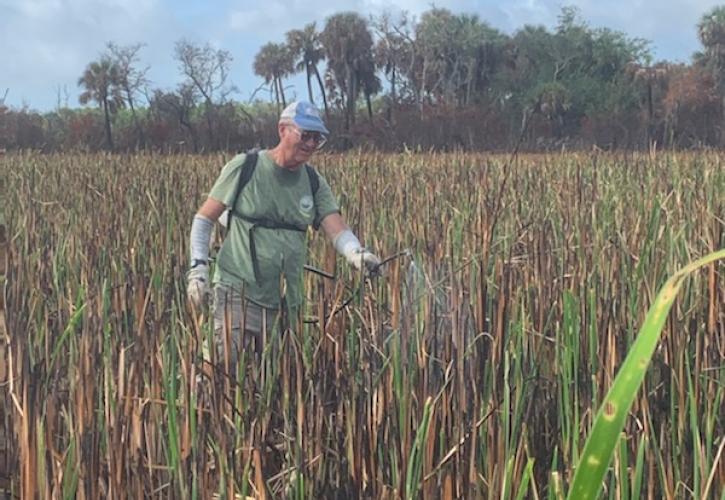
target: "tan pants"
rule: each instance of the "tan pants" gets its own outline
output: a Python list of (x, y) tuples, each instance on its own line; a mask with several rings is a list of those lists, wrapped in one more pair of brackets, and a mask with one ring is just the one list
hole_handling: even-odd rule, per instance
[(214, 341), (217, 357), (217, 361), (228, 362), (227, 366), (233, 369), (236, 365), (242, 352), (254, 354), (254, 358), (259, 359), (264, 348), (271, 336), (279, 332), (278, 317), (278, 309), (266, 309), (243, 298), (239, 290), (222, 284), (216, 284), (214, 288)]
[[(244, 414), (245, 432), (253, 431), (252, 446), (260, 458), (264, 477), (276, 476), (282, 468), (276, 453), (268, 453), (268, 439), (277, 438), (281, 434), (272, 430), (284, 428), (283, 409), (281, 395), (282, 374), (290, 369), (289, 360), (285, 365), (285, 335), (281, 326), (279, 310), (263, 308), (243, 298), (240, 290), (218, 284), (214, 288), (214, 340), (217, 366), (223, 369), (230, 378), (221, 379), (227, 382), (234, 380), (236, 384), (225, 384), (226, 389), (241, 389), (244, 402), (238, 409)], [(289, 329), (295, 328), (298, 308), (292, 308)], [(230, 393), (227, 401), (236, 402), (234, 394)], [(231, 430), (234, 437), (238, 431), (235, 427)]]

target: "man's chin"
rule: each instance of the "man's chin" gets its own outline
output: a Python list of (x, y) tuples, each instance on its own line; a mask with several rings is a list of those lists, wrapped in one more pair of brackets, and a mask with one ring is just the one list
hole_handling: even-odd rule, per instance
[(309, 159), (312, 155), (315, 152), (311, 151), (299, 150), (297, 157), (300, 161), (305, 161)]

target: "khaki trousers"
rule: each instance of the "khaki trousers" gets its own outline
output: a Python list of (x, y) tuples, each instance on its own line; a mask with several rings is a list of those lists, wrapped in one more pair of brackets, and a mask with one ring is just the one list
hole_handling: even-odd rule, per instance
[(223, 362), (233, 369), (239, 360), (241, 352), (252, 356), (258, 361), (265, 347), (269, 342), (272, 335), (279, 333), (278, 316), (278, 310), (264, 308), (242, 297), (240, 290), (223, 284), (216, 284), (214, 288), (214, 341), (217, 358), (217, 362)]

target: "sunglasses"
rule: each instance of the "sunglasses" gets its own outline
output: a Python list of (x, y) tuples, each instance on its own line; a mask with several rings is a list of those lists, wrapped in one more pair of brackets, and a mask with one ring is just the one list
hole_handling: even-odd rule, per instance
[(316, 149), (320, 149), (327, 141), (327, 137), (323, 134), (317, 131), (313, 131), (301, 130), (295, 127), (292, 127), (300, 137), (300, 142), (307, 143), (311, 142), (315, 145)]

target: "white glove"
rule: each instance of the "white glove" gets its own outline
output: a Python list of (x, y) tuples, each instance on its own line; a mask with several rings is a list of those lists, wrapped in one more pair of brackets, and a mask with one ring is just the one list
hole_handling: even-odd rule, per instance
[(349, 264), (359, 271), (362, 270), (364, 265), (366, 274), (373, 276), (377, 275), (379, 273), (380, 259), (375, 254), (362, 247), (349, 252), (345, 256)]
[(377, 256), (360, 245), (360, 243), (356, 236), (349, 230), (345, 230), (335, 238), (334, 245), (338, 252), (345, 257), (348, 263), (358, 270), (363, 270), (369, 275), (377, 275), (381, 262)]
[(209, 282), (209, 276), (208, 265), (204, 264), (199, 264), (188, 272), (187, 279), (187, 295), (189, 299), (197, 309), (202, 309), (204, 305), (208, 304), (210, 295)]

